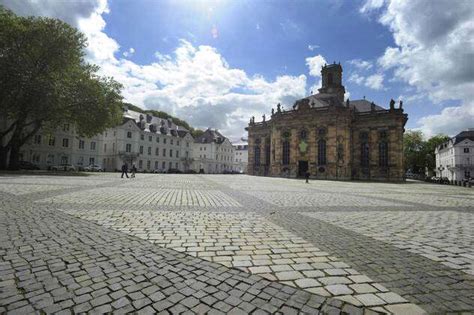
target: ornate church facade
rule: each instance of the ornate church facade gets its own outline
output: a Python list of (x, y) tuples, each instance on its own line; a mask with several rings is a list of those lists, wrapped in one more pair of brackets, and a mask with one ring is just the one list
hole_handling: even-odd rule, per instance
[(270, 119), (257, 122), (252, 118), (247, 128), (249, 141), (248, 162), (248, 175), (302, 177), (308, 172), (311, 178), (348, 180), (355, 179), (365, 180), (398, 181), (404, 180), (403, 150), (403, 139), (404, 127), (408, 119), (402, 108), (402, 101), (397, 107), (392, 99), (388, 110), (366, 100), (344, 101), (345, 88), (342, 84), (342, 68), (340, 63), (322, 66), (322, 86), (317, 94), (298, 100), (290, 110), (282, 110), (279, 103), (276, 110), (272, 109), (272, 114)]

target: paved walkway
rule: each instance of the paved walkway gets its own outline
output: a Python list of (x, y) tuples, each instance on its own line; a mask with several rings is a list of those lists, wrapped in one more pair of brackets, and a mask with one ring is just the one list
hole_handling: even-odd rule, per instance
[(313, 181), (309, 184), (297, 180), (230, 175), (187, 175), (139, 174), (136, 179), (121, 179), (115, 174), (96, 174), (86, 177), (0, 176), (0, 313), (23, 313), (41, 311), (48, 313), (92, 312), (186, 313), (239, 314), (345, 312), (353, 314), (375, 313), (418, 314), (474, 311), (474, 192), (466, 188), (418, 183), (395, 184)]

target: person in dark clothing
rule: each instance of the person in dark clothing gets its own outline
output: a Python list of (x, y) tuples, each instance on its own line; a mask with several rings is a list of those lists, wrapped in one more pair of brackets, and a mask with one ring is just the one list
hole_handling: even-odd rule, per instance
[(305, 174), (306, 183), (309, 183), (310, 172), (308, 171), (306, 171)]
[(128, 179), (129, 177), (127, 171), (128, 173), (128, 164), (125, 162), (122, 166), (122, 172), (121, 177), (122, 179), (125, 173), (125, 175)]

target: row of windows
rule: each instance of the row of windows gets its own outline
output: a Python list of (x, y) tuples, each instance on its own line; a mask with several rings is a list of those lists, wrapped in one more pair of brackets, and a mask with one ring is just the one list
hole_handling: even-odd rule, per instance
[[(126, 144), (126, 152), (129, 153), (132, 151), (132, 144)], [(165, 157), (167, 153), (166, 148), (163, 148), (162, 151), (162, 156)], [(139, 148), (139, 153), (142, 154), (144, 153), (144, 148), (145, 147), (141, 146)], [(148, 147), (147, 153), (149, 154), (147, 155), (152, 155), (152, 147)], [(159, 148), (156, 148), (155, 151), (155, 155), (158, 156), (159, 156)], [(170, 149), (169, 152), (169, 157), (173, 157), (173, 150)], [(179, 152), (177, 149), (176, 152), (175, 157), (178, 158), (179, 158)], [(186, 158), (187, 157), (189, 157), (189, 153), (187, 150), (185, 153)]]
[[(379, 143), (379, 166), (383, 167), (387, 167), (389, 162), (388, 151), (388, 143), (384, 141)], [(327, 147), (326, 142), (323, 138), (318, 141), (318, 155), (317, 159), (318, 165), (326, 165), (327, 161)], [(369, 143), (363, 142), (360, 149), (361, 151), (361, 167), (369, 167), (370, 157)], [(290, 142), (286, 139), (282, 144), (282, 165), (290, 165)], [(254, 146), (254, 162), (256, 166), (260, 165), (261, 161), (261, 151), (260, 146)], [(343, 146), (341, 142), (337, 147), (337, 159), (342, 161), (343, 157)], [(269, 164), (269, 145), (266, 153), (267, 159), (266, 163)]]
[[(53, 136), (49, 136), (48, 139), (48, 145), (51, 146), (55, 146), (56, 142), (56, 138)], [(42, 140), (42, 136), (40, 135), (35, 135), (34, 138), (34, 144), (41, 144)], [(63, 138), (62, 141), (62, 147), (69, 147), (69, 138)], [(80, 149), (84, 149), (85, 147), (85, 141), (83, 140), (79, 140), (78, 147)], [(96, 142), (92, 141), (91, 143), (90, 141), (90, 150), (95, 150), (96, 148)]]
[[(127, 133), (127, 138), (132, 138), (132, 133), (133, 132), (129, 131)], [(148, 136), (148, 141), (151, 142), (153, 141), (153, 136), (149, 135), (151, 136)], [(141, 140), (145, 140), (145, 136), (144, 134), (140, 134), (140, 138)], [(160, 143), (160, 138), (158, 137), (155, 138), (156, 143)], [(174, 145), (174, 139), (171, 138), (170, 140), (170, 144), (173, 145)], [(163, 143), (166, 144), (167, 142), (167, 138), (163, 138)], [(176, 140), (176, 145), (178, 146), (180, 145), (180, 141), (178, 140)], [(186, 147), (189, 147), (189, 142), (186, 142)]]

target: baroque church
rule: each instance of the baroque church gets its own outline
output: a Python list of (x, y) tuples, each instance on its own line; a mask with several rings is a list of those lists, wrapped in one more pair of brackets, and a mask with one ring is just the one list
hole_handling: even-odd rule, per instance
[(342, 83), (342, 66), (336, 63), (322, 66), (322, 86), (318, 93), (296, 101), (291, 110), (282, 110), (280, 104), (272, 112), (270, 119), (263, 117), (263, 121), (256, 123), (253, 116), (247, 128), (249, 141), (248, 162), (248, 175), (302, 177), (308, 172), (311, 178), (321, 179), (399, 181), (404, 181), (403, 148), (403, 139), (404, 127), (408, 118), (403, 109), (401, 100), (396, 109), (395, 102), (391, 99), (388, 110), (365, 99), (344, 101), (345, 88)]

